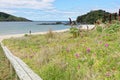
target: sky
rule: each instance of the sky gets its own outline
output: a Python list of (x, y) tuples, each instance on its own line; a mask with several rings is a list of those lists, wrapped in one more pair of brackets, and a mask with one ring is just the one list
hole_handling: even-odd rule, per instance
[(85, 14), (90, 11), (92, 10), (96, 10), (100, 9), (105, 10), (108, 12), (118, 12), (118, 11), (120, 7), (120, 0), (0, 0), (0, 12), (4, 12), (20, 17), (24, 17), (31, 20), (38, 21), (67, 21), (69, 17), (73, 20), (76, 20), (77, 16), (79, 16)]

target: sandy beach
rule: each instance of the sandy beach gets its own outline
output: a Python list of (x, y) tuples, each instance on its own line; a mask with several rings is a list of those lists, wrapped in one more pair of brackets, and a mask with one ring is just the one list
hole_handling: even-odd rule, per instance
[[(7, 39), (13, 37), (22, 37), (26, 34), (30, 34), (29, 33), (26, 33), (22, 34), (18, 34), (6, 35), (0, 35), (0, 43), (3, 39)], [(31, 33), (32, 35), (45, 34), (47, 33), (47, 31), (45, 32), (39, 32)], [(57, 30), (52, 32), (64, 32), (69, 30), (70, 29), (65, 29), (63, 30)]]
[(91, 30), (96, 26), (94, 25), (81, 25), (78, 27), (82, 30), (87, 30), (85, 29)]
[[(25, 34), (29, 34), (30, 33), (25, 33), (23, 34), (18, 34), (6, 35), (0, 35), (0, 43), (3, 39), (7, 39), (13, 37), (21, 37), (25, 35)], [(89, 31), (90, 30), (92, 29), (96, 26), (94, 25), (81, 25), (77, 27), (82, 30), (86, 30), (88, 26)], [(32, 35), (45, 34), (49, 31), (45, 31), (47, 32), (39, 32), (31, 33)], [(52, 32), (64, 32), (69, 30), (70, 29), (65, 29), (63, 30), (57, 30)]]

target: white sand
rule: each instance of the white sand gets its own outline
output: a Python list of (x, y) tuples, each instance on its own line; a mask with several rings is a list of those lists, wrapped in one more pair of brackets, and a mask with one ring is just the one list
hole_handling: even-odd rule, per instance
[[(0, 35), (0, 43), (3, 39), (7, 39), (13, 37), (21, 37), (25, 35), (25, 33), (23, 34), (19, 34), (7, 35)], [(92, 29), (96, 26), (94, 25), (82, 25), (78, 27), (80, 28), (78, 29), (81, 29), (86, 30), (88, 26), (89, 31), (90, 30)], [(35, 32), (37, 33), (32, 33), (32, 35), (42, 34), (46, 34), (48, 32)], [(57, 30), (52, 32), (64, 32), (69, 30), (70, 29), (65, 29), (63, 30)]]
[(81, 25), (80, 24), (79, 29), (84, 30), (86, 30), (88, 27), (88, 30), (92, 30), (95, 26), (96, 25)]
[[(7, 39), (13, 37), (22, 37), (27, 33), (23, 34), (18, 34), (6, 35), (0, 35), (0, 43), (3, 39)], [(31, 33), (32, 35), (45, 34), (48, 32), (34, 32), (36, 33)], [(57, 30), (52, 32), (64, 32), (69, 30), (70, 29), (65, 29), (63, 30)]]

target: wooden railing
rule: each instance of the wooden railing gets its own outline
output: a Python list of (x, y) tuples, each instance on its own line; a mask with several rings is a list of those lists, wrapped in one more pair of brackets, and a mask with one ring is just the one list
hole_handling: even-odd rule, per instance
[(15, 71), (17, 75), (19, 80), (43, 80), (41, 78), (28, 67), (28, 65), (27, 65), (19, 58), (13, 55), (10, 51), (11, 50), (7, 50), (9, 49), (1, 43), (1, 45), (5, 54), (11, 65)]

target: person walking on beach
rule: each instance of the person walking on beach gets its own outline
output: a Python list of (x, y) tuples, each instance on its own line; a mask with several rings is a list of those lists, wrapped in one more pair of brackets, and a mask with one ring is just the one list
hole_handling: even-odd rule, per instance
[(31, 29), (29, 32), (30, 36), (31, 34)]
[(88, 31), (89, 27), (87, 24), (87, 29)]

